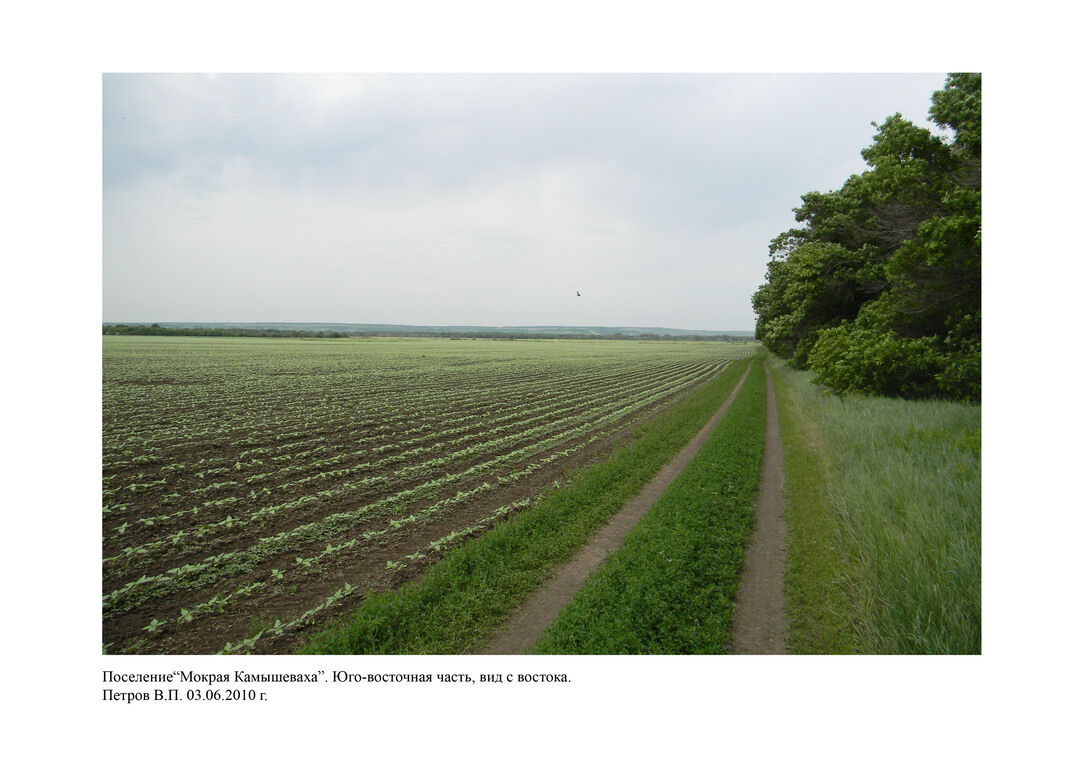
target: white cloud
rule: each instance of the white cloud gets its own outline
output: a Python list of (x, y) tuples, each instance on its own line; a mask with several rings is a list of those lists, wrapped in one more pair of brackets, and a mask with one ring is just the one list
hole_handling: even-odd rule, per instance
[(533, 324), (653, 325), (705, 329), (750, 329), (754, 322), (748, 299), (763, 277), (769, 239), (794, 223), (790, 211), (804, 191), (833, 188), (862, 166), (858, 153), (873, 133), (869, 122), (897, 111), (923, 116), (943, 76), (540, 76), (131, 76), (106, 77), (104, 91), (104, 320), (327, 321), (508, 325)]

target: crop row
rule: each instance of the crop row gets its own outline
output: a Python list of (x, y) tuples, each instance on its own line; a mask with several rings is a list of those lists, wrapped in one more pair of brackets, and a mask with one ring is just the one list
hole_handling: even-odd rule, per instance
[[(674, 385), (633, 400), (628, 404), (615, 404), (603, 409), (600, 415), (571, 427), (542, 429), (555, 432), (542, 439), (478, 463), (460, 472), (446, 475), (345, 512), (335, 512), (322, 518), (258, 540), (247, 549), (209, 557), (200, 562), (181, 566), (159, 575), (146, 575), (112, 591), (104, 597), (103, 604), (107, 611), (123, 605), (124, 601), (138, 592), (140, 601), (155, 595), (160, 596), (181, 588), (197, 588), (210, 583), (206, 575), (209, 570), (215, 579), (224, 565), (239, 572), (246, 571), (272, 554), (286, 552), (290, 546), (332, 536), (336, 532), (346, 531), (356, 523), (382, 513), (388, 513), (410, 501), (434, 495), (438, 490), (449, 489), (471, 478), (478, 478), (500, 466), (516, 463), (624, 417), (697, 381), (694, 377), (689, 379), (682, 378)], [(348, 483), (325, 496), (315, 495), (259, 510), (271, 514), (284, 510), (302, 510), (325, 500), (337, 503), (363, 486)], [(103, 560), (108, 564), (120, 561), (137, 562), (140, 557), (161, 562), (162, 558), (157, 552), (165, 549), (169, 541), (159, 541), (154, 544), (128, 548), (118, 556)], [(184, 548), (189, 553), (203, 546), (198, 544)], [(232, 519), (226, 523), (228, 529), (242, 520)], [(262, 519), (261, 514), (246, 521)], [(491, 487), (491, 483), (484, 483), (485, 491)]]
[[(119, 341), (105, 340), (103, 404), (103, 635), (109, 651), (266, 651), (267, 644), (415, 566), (423, 566), (510, 512), (525, 510), (538, 492), (576, 461), (696, 386), (741, 353), (720, 345), (604, 343), (417, 342), (413, 343), (201, 341)], [(275, 614), (274, 624), (244, 614), (259, 613), (265, 599)], [(330, 575), (343, 582), (327, 588), (322, 581)]]
[[(147, 413), (134, 422), (130, 416), (125, 426), (115, 421), (106, 426), (106, 466), (110, 466), (109, 453), (111, 443), (119, 446), (151, 442), (158, 446), (169, 444), (171, 431), (179, 443), (201, 437), (225, 436), (239, 426), (250, 431), (238, 444), (253, 443), (263, 437), (269, 442), (279, 442), (300, 433), (311, 435), (318, 426), (337, 426), (343, 411), (358, 412), (357, 425), (385, 426), (387, 413), (424, 416), (423, 401), (433, 400), (444, 406), (454, 407), (477, 388), (537, 392), (542, 385), (568, 382), (567, 374), (526, 374), (505, 372), (501, 375), (477, 377), (449, 387), (430, 388), (418, 383), (415, 376), (400, 377), (398, 387), (352, 381), (335, 387), (332, 395), (319, 395), (306, 388), (303, 378), (291, 382), (288, 397), (283, 397), (279, 388), (272, 387), (256, 392), (247, 389), (239, 395), (220, 394), (220, 390), (209, 390), (203, 398), (186, 387), (175, 394), (182, 406), (171, 405), (173, 399), (148, 389), (141, 395), (126, 394), (123, 400), (114, 401), (117, 406), (127, 409), (146, 403)], [(387, 389), (397, 389), (397, 394), (390, 394)], [(171, 423), (163, 426), (163, 418)], [(195, 422), (199, 427), (188, 427)]]
[[(163, 472), (181, 471), (205, 480), (220, 475), (231, 476), (249, 466), (268, 463), (286, 463), (273, 471), (250, 475), (244, 479), (249, 484), (273, 477), (275, 473), (287, 473), (305, 468), (294, 462), (352, 444), (366, 447), (333, 457), (340, 461), (351, 457), (411, 446), (441, 439), (449, 431), (468, 431), (470, 422), (473, 427), (495, 425), (510, 420), (524, 412), (553, 409), (572, 405), (586, 394), (584, 390), (601, 391), (618, 391), (620, 379), (616, 378), (594, 385), (581, 385), (555, 390), (543, 397), (544, 405), (526, 402), (510, 404), (511, 398), (502, 395), (479, 409), (454, 414), (454, 409), (437, 408), (431, 412), (424, 424), (405, 430), (390, 424), (379, 428), (379, 434), (356, 439), (347, 434), (337, 437), (338, 443), (309, 445), (303, 452), (275, 455), (305, 445), (300, 442), (287, 443), (275, 449), (265, 448), (252, 449), (239, 454), (232, 460), (202, 458), (192, 466), (183, 463), (171, 464), (163, 468)], [(147, 492), (159, 491), (176, 480), (166, 473), (165, 477), (137, 482), (127, 485), (105, 486), (102, 494), (106, 500), (117, 498), (127, 500)], [(494, 409), (505, 414), (493, 420), (485, 419), (484, 415)], [(621, 379), (622, 384), (633, 384), (637, 376)], [(114, 503), (106, 508), (115, 513), (117, 507), (130, 505)], [(247, 465), (242, 460), (246, 458), (253, 459)], [(409, 440), (409, 434), (417, 435)]]
[[(373, 463), (357, 465), (340, 476), (348, 478), (357, 473), (370, 473), (368, 477), (344, 481), (335, 486), (276, 504), (260, 505), (244, 516), (233, 517), (231, 513), (218, 521), (204, 521), (189, 531), (181, 530), (149, 543), (126, 547), (119, 553), (103, 560), (107, 567), (115, 561), (137, 559), (137, 554), (146, 557), (152, 552), (174, 546), (186, 537), (193, 536), (195, 543), (184, 548), (189, 551), (204, 547), (204, 541), (222, 531), (234, 531), (252, 522), (265, 523), (282, 512), (311, 509), (328, 501), (334, 503), (348, 496), (360, 496), (381, 485), (390, 485), (411, 478), (429, 481), (387, 497), (387, 504), (393, 504), (411, 497), (431, 493), (429, 488), (472, 476), (476, 467), (462, 471), (459, 478), (448, 473), (441, 478), (430, 479), (437, 473), (454, 464), (487, 456), (533, 440), (548, 438), (592, 420), (602, 420), (609, 411), (620, 409), (630, 411), (639, 399), (654, 399), (668, 389), (678, 389), (697, 379), (697, 373), (665, 378), (656, 386), (637, 385), (607, 404), (596, 404), (601, 396), (585, 399), (587, 404), (571, 415), (553, 419), (546, 414), (526, 419), (533, 426), (474, 444), (454, 452), (420, 461), (425, 452), (385, 458)], [(199, 506), (143, 520), (143, 525), (160, 527), (222, 504), (229, 508), (241, 508), (242, 498), (208, 500)], [(407, 464), (393, 471), (380, 473), (380, 469), (403, 462)], [(126, 521), (117, 528), (121, 536), (127, 532)], [(267, 493), (251, 491), (252, 499), (264, 497)], [(498, 434), (499, 427), (485, 433)]]

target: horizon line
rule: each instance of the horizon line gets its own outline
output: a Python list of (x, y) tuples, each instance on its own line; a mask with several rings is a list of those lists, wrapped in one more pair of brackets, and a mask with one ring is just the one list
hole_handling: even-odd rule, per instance
[(422, 324), (341, 321), (276, 321), (272, 320), (252, 321), (231, 320), (219, 321), (163, 321), (102, 320), (102, 325), (184, 325), (291, 325), (295, 326), (310, 325), (324, 326), (326, 325), (432, 329), (494, 329), (498, 330), (519, 329), (606, 329), (659, 330), (687, 332), (729, 333), (733, 332), (753, 333), (755, 329), (711, 329), (695, 328), (691, 329), (662, 326), (631, 325), (571, 324), (490, 324), (468, 323)]

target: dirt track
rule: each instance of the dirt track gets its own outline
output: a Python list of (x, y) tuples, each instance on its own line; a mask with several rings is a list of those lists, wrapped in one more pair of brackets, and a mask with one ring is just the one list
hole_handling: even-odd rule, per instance
[(738, 654), (786, 654), (785, 641), (786, 623), (782, 585), (786, 552), (785, 548), (786, 526), (783, 514), (783, 456), (773, 382), (766, 366), (767, 400), (766, 437), (761, 479), (758, 492), (755, 529), (746, 553), (735, 607), (733, 629), (733, 653)]
[(729, 397), (690, 442), (636, 495), (597, 534), (574, 558), (556, 571), (552, 580), (533, 592), (481, 652), (485, 654), (522, 654), (533, 646), (541, 634), (569, 602), (592, 572), (613, 552), (618, 549), (627, 534), (673, 481), (692, 460), (736, 397), (749, 372), (749, 366)]

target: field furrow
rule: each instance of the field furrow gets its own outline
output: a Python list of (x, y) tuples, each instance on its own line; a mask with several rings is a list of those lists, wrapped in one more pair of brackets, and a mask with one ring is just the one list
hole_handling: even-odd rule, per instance
[(627, 439), (632, 429), (714, 375), (749, 348), (710, 342), (637, 342), (388, 340), (289, 340), (105, 337), (103, 356), (102, 590), (104, 647), (107, 652), (188, 653), (264, 649), (277, 638), (329, 616), (341, 603), (413, 578), (451, 547), (481, 533), (506, 516), (528, 509), (535, 497), (578, 466), (599, 458)]

